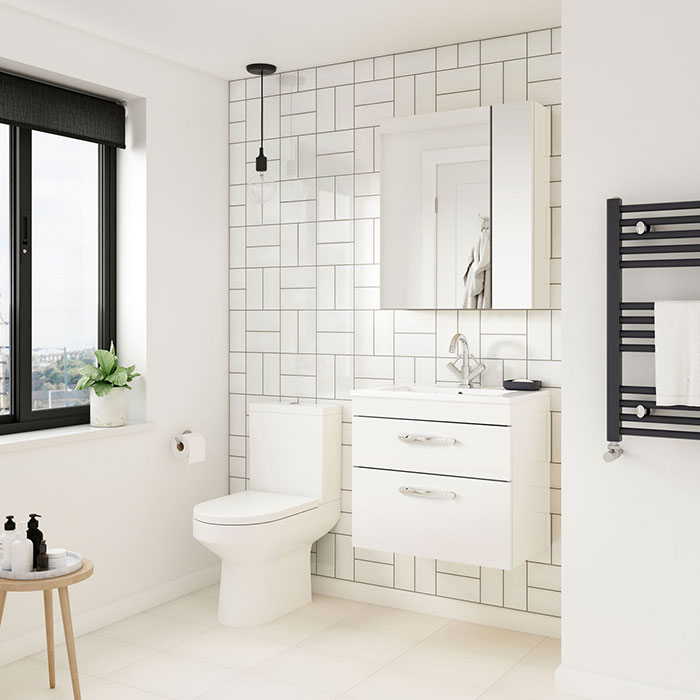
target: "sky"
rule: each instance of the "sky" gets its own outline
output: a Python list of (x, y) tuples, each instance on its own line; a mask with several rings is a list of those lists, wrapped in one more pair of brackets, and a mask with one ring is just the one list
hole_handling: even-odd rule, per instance
[[(95, 347), (97, 332), (98, 274), (98, 146), (91, 143), (33, 131), (32, 148), (32, 245), (33, 267), (32, 285), (33, 307), (32, 345), (34, 349), (66, 349), (73, 350)], [(9, 294), (9, 127), (0, 123), (0, 316), (7, 319)], [(8, 342), (0, 329), (0, 346)]]

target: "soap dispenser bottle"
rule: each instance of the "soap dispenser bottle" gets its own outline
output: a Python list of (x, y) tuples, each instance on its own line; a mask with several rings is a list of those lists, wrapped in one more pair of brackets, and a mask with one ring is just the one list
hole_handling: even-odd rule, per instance
[(8, 515), (4, 524), (4, 528), (2, 534), (0, 534), (0, 569), (7, 571), (11, 571), (11, 547), (13, 542), (17, 536), (16, 525), (14, 521), (14, 516)]
[(12, 562), (12, 572), (25, 573), (33, 571), (33, 543), (27, 538), (26, 523), (22, 522), (20, 526), (18, 538), (12, 544), (11, 550)]
[(39, 552), (39, 547), (43, 539), (43, 534), (39, 527), (38, 518), (42, 517), (39, 514), (32, 513), (28, 522), (27, 538), (33, 543), (33, 568), (36, 568), (37, 560)]
[(48, 566), (48, 558), (46, 541), (43, 539), (39, 547), (39, 551), (37, 559), (36, 567), (35, 567), (37, 571), (47, 571), (49, 567)]

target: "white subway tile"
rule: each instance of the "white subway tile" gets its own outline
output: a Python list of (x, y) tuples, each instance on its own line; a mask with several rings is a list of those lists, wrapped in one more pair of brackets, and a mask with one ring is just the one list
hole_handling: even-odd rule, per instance
[(441, 71), (437, 73), (437, 94), (461, 91), (479, 89), (479, 71), (478, 67), (463, 67), (450, 70)]
[(229, 308), (232, 310), (241, 310), (245, 309), (245, 290), (242, 289), (238, 290), (229, 290)]
[(561, 54), (550, 54), (552, 55), (539, 56), (528, 59), (528, 81), (537, 81), (561, 78)]
[(445, 46), (437, 48), (437, 70), (439, 71), (452, 69), (458, 66), (458, 45), (452, 45), (450, 46)]
[(389, 102), (382, 102), (374, 104), (361, 105), (355, 108), (355, 125), (359, 128), (371, 126), (378, 126), (384, 121), (393, 117), (393, 101)]
[(300, 310), (298, 314), (298, 351), (301, 353), (314, 353), (316, 350), (316, 311), (304, 310)]
[(350, 174), (353, 172), (353, 152), (348, 153), (343, 153), (327, 155), (319, 155), (317, 158), (317, 171), (319, 177)]
[(547, 310), (528, 311), (528, 324), (527, 328), (528, 336), (528, 359), (535, 360), (547, 360), (551, 359), (551, 312)]
[(379, 288), (371, 288), (359, 288), (355, 289), (355, 308), (360, 309), (377, 309), (379, 306)]
[(352, 333), (328, 332), (317, 332), (317, 352), (325, 354), (352, 354), (353, 350), (353, 338)]
[(481, 332), (489, 334), (525, 334), (527, 331), (527, 313), (524, 311), (513, 311), (492, 310), (481, 312)]
[(356, 559), (355, 562), (355, 580), (359, 582), (388, 587), (393, 587), (393, 566)]
[(280, 119), (281, 136), (285, 137), (306, 134), (313, 134), (316, 130), (316, 112), (305, 113), (283, 116)]
[(277, 332), (256, 332), (248, 331), (246, 334), (246, 346), (247, 352), (279, 352), (280, 344), (280, 334)]
[(298, 261), (300, 265), (309, 265), (316, 264), (316, 223), (300, 223), (298, 229), (298, 253), (299, 259)]
[(316, 387), (317, 397), (330, 399), (334, 398), (335, 392), (335, 364), (333, 355), (315, 355), (316, 363), (315, 375), (317, 380)]
[(353, 309), (353, 268), (349, 265), (344, 265), (336, 268), (335, 281), (335, 305), (336, 309)]
[(251, 331), (280, 331), (280, 320), (278, 311), (260, 310), (248, 311), (246, 319), (247, 329)]
[(416, 557), (415, 562), (415, 588), (416, 592), (431, 594), (435, 594), (436, 590), (436, 560), (420, 557)]
[(286, 396), (312, 398), (316, 396), (316, 380), (315, 376), (302, 376), (282, 375), (280, 378), (280, 387), (281, 395)]
[(295, 92), (291, 94), (282, 95), (280, 99), (281, 115), (300, 114), (298, 113), (312, 112), (316, 110), (316, 93), (313, 91)]
[(538, 82), (529, 82), (528, 87), (528, 99), (538, 102), (544, 105), (555, 105), (561, 103), (561, 79), (545, 80)]
[(551, 30), (547, 29), (528, 33), (527, 37), (527, 50), (528, 56), (535, 56), (545, 54), (549, 54), (551, 51)]
[(437, 96), (437, 110), (440, 112), (458, 109), (465, 109), (480, 106), (480, 90), (473, 90), (471, 91), (445, 94)]
[(346, 84), (353, 83), (354, 79), (354, 66), (352, 62), (324, 66), (317, 68), (317, 87), (322, 88), (330, 86), (342, 85)]
[(481, 104), (485, 105), (502, 104), (504, 99), (504, 86), (503, 63), (494, 63), (492, 64), (487, 64), (481, 67)]
[(354, 105), (354, 86), (350, 85), (336, 88), (335, 101), (335, 130), (352, 129), (354, 126), (354, 117), (353, 113)]
[(245, 351), (245, 337), (246, 327), (245, 312), (239, 311), (229, 311), (229, 350), (233, 352)]
[(353, 223), (350, 219), (346, 221), (319, 222), (317, 226), (317, 243), (326, 243), (349, 242), (353, 240)]
[(353, 219), (354, 189), (354, 182), (352, 174), (345, 176), (338, 176), (335, 178), (336, 182), (335, 203), (335, 219)]
[(437, 576), (437, 595), (445, 597), (475, 602), (479, 602), (479, 580), (477, 579), (438, 573)]
[(264, 354), (263, 369), (263, 393), (267, 396), (276, 396), (280, 394), (280, 356), (277, 354)]
[(317, 327), (319, 332), (326, 331), (353, 332), (353, 311), (333, 310), (331, 311), (319, 311), (317, 318)]
[(354, 336), (355, 346), (354, 350), (356, 355), (372, 355), (374, 350), (374, 335), (373, 331), (374, 327), (373, 312), (370, 310), (355, 311), (354, 332)]
[(419, 311), (399, 310), (395, 312), (395, 331), (398, 333), (405, 333), (409, 332), (418, 333), (434, 333), (436, 328), (436, 312), (432, 311)]
[(316, 88), (316, 68), (311, 68), (298, 71), (298, 91), (307, 90), (312, 90)]
[(415, 79), (412, 75), (395, 79), (395, 116), (411, 116), (415, 114)]
[(372, 128), (366, 128), (355, 130), (355, 172), (361, 173), (366, 172), (372, 172), (374, 169), (374, 133)]
[(313, 376), (316, 374), (316, 355), (307, 354), (287, 354), (285, 353), (281, 355), (281, 365), (280, 370), (282, 375), (290, 375)]
[(374, 76), (374, 59), (362, 59), (354, 62), (354, 82), (358, 83), (373, 80)]
[(398, 76), (435, 71), (436, 67), (436, 49), (428, 49), (426, 50), (416, 51), (408, 53), (403, 53), (395, 55), (395, 75)]
[(331, 220), (335, 218), (335, 187), (336, 177), (326, 177), (324, 178), (317, 178), (317, 221)]
[(319, 132), (333, 131), (335, 128), (335, 92), (334, 88), (327, 88), (317, 91), (317, 127)]
[(363, 105), (381, 102), (393, 101), (394, 97), (394, 82), (392, 78), (357, 84), (355, 87), (355, 105)]
[(316, 544), (316, 571), (317, 575), (326, 576), (335, 576), (335, 535), (330, 533), (323, 536)]
[(385, 357), (360, 356), (355, 359), (355, 376), (360, 378), (393, 379), (393, 358), (389, 356)]
[[(299, 179), (280, 182), (280, 201), (284, 202), (315, 199), (316, 195), (316, 183), (314, 179)], [(250, 238), (247, 244), (251, 245)]]
[(338, 265), (351, 264), (353, 255), (353, 244), (349, 243), (319, 243), (317, 247), (317, 259), (319, 265)]
[(336, 535), (335, 539), (336, 553), (335, 551), (336, 567), (335, 574), (337, 578), (348, 580), (353, 580), (354, 572), (354, 565), (352, 539), (350, 536), (340, 535)]
[(499, 569), (495, 569), (482, 567), (481, 572), (481, 591), (480, 602), (485, 604), (499, 606), (503, 606), (503, 571)]
[(394, 558), (394, 573), (395, 579), (394, 583), (395, 587), (399, 589), (413, 591), (415, 586), (415, 557), (403, 554), (396, 554)]
[(309, 201), (289, 202), (283, 202), (280, 206), (281, 223), (306, 222), (315, 221), (316, 215), (316, 203), (314, 199)]
[(480, 41), (471, 41), (473, 42), (464, 43), (459, 45), (458, 50), (459, 66), (470, 66), (479, 65), (480, 61)]
[(283, 289), (288, 288), (308, 288), (315, 287), (316, 281), (316, 267), (306, 266), (308, 267), (292, 267), (281, 269), (281, 280), (280, 285)]
[(317, 151), (318, 155), (348, 152), (353, 150), (354, 142), (354, 135), (352, 130), (339, 131), (320, 134), (317, 137)]
[(504, 571), (504, 607), (509, 608), (523, 610), (527, 609), (527, 585), (526, 580), (527, 564), (523, 564), (514, 569)]
[(246, 403), (245, 396), (233, 394), (229, 396), (229, 416), (230, 422), (229, 429), (231, 435), (245, 435), (246, 421)]
[(379, 265), (361, 265), (355, 264), (354, 270), (355, 276), (354, 283), (356, 287), (378, 287), (380, 284), (380, 272)]
[(556, 591), (552, 591), (533, 588), (527, 588), (528, 605), (527, 609), (531, 612), (561, 617), (561, 593)]
[(374, 350), (376, 355), (390, 355), (394, 354), (394, 312), (389, 310), (376, 310), (374, 313)]
[(391, 55), (379, 57), (374, 59), (374, 78), (376, 79), (389, 78), (394, 76), (394, 56)]
[(246, 98), (245, 87), (245, 80), (237, 80), (229, 82), (229, 101), (239, 100), (243, 100)]
[(526, 101), (527, 95), (527, 62), (523, 59), (521, 60), (508, 61), (503, 64), (504, 68), (503, 82), (504, 96), (504, 102)]
[(435, 336), (432, 334), (410, 333), (396, 333), (394, 341), (396, 355), (408, 355), (430, 357), (435, 356)]
[(552, 52), (557, 53), (561, 52), (561, 28), (553, 28), (552, 31)]
[(416, 75), (415, 84), (416, 96), (415, 101), (417, 114), (431, 113), (436, 111), (436, 82), (434, 73)]
[(291, 71), (280, 74), (280, 90), (282, 94), (298, 92), (298, 71)]
[(475, 578), (479, 578), (480, 574), (480, 567), (464, 563), (450, 562), (439, 560), (437, 562), (437, 571), (441, 573), (446, 573), (450, 574)]
[(517, 34), (508, 36), (485, 40), (481, 42), (481, 63), (487, 63), (522, 58), (526, 57), (527, 53), (527, 34)]
[(561, 591), (561, 567), (552, 565), (530, 562), (528, 566), (528, 586), (556, 591)]

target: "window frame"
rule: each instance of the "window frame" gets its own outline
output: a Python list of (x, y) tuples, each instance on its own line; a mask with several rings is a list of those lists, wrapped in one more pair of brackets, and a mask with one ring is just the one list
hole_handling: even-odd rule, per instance
[[(90, 405), (36, 410), (32, 409), (32, 155), (32, 129), (10, 125), (10, 234), (11, 241), (10, 358), (10, 413), (0, 416), (0, 435), (84, 424), (90, 421)], [(98, 348), (108, 348), (110, 341), (116, 342), (117, 315), (116, 310), (117, 282), (117, 150), (114, 146), (98, 144), (98, 213)]]

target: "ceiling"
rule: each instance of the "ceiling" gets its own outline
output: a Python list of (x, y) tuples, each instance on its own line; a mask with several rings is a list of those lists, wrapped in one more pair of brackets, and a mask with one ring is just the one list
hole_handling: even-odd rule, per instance
[(4, 4), (223, 78), (244, 77), (246, 63), (257, 61), (274, 62), (281, 71), (513, 33), (559, 25), (560, 19), (560, 0), (342, 0), (247, 0), (120, 0), (116, 2), (89, 0), (1, 0)]

